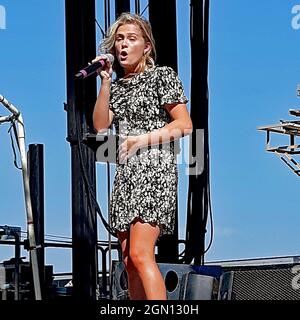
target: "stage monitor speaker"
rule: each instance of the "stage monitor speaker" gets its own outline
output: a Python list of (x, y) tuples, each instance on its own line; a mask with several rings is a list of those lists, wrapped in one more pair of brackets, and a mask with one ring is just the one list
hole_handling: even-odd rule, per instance
[(113, 261), (112, 268), (112, 281), (110, 290), (111, 292), (111, 298), (114, 300), (128, 300), (129, 298), (128, 289), (128, 285), (127, 274), (124, 267), (124, 263), (119, 261)]
[[(162, 275), (164, 279), (167, 291), (167, 296), (168, 300), (179, 300), (181, 286), (181, 282), (183, 275), (193, 271), (193, 269), (191, 265), (178, 264), (158, 263), (159, 268)], [(128, 288), (127, 274), (124, 267), (124, 263), (119, 261), (113, 261), (112, 274), (112, 281), (111, 292), (113, 300), (125, 300), (129, 299)]]
[(233, 270), (224, 272), (220, 279), (220, 283), (218, 296), (218, 300), (300, 300), (300, 264), (295, 265), (281, 265), (265, 266), (246, 268), (241, 268), (237, 270)]
[[(167, 300), (210, 300), (213, 296), (217, 297), (216, 286), (216, 279), (212, 276), (208, 276), (210, 268), (205, 268), (205, 275), (201, 275), (196, 272), (197, 268), (191, 265), (181, 264), (158, 263), (158, 266), (164, 279), (167, 291)], [(112, 270), (112, 279), (111, 294), (113, 300), (124, 300), (129, 299), (127, 277), (123, 262), (115, 261), (114, 260)], [(215, 271), (215, 268), (211, 268), (212, 275)]]
[(180, 300), (217, 300), (218, 294), (218, 281), (215, 277), (204, 275), (193, 273), (188, 273), (183, 276), (181, 284), (180, 296)]

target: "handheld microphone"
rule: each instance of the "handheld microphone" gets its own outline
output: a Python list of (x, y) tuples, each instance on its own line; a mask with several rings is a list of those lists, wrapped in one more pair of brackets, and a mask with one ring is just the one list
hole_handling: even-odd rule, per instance
[[(100, 60), (91, 64), (78, 72), (75, 76), (78, 79), (84, 79), (91, 75), (93, 75), (98, 69), (102, 69), (105, 65), (106, 64), (106, 60), (104, 59), (100, 59)], [(104, 54), (111, 63), (111, 65), (114, 61), (114, 56), (111, 54)]]

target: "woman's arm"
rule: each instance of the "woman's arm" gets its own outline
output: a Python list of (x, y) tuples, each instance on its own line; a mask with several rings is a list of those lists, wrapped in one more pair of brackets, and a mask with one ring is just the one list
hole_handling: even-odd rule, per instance
[(163, 127), (143, 135), (138, 136), (138, 144), (140, 148), (145, 147), (151, 145), (155, 145), (164, 143), (172, 141), (180, 138), (184, 136), (192, 133), (193, 127), (192, 121), (189, 114), (185, 104), (176, 104), (174, 105), (166, 105), (165, 108), (169, 113), (172, 119), (172, 121)]
[(112, 68), (110, 60), (105, 55), (101, 55), (97, 57), (91, 62), (95, 62), (101, 59), (106, 60), (106, 66), (98, 71), (99, 76), (100, 74), (101, 80), (101, 85), (99, 93), (94, 107), (93, 116), (93, 124), (96, 131), (99, 132), (106, 130), (110, 126), (113, 119), (114, 113), (109, 109), (111, 80), (112, 72)]
[(193, 126), (192, 121), (186, 107), (186, 104), (176, 104), (172, 105), (166, 105), (165, 108), (169, 113), (172, 119), (172, 121), (163, 127), (161, 128), (142, 135), (125, 137), (124, 141), (120, 145), (118, 150), (121, 163), (124, 162), (134, 154), (138, 149), (143, 148), (150, 145), (155, 145), (164, 143), (172, 141), (180, 138), (186, 135), (191, 134), (193, 130)]
[(110, 126), (113, 119), (114, 113), (110, 110), (109, 110), (110, 88), (111, 81), (110, 80), (102, 79), (101, 87), (96, 101), (93, 113), (93, 124), (96, 131), (99, 132), (105, 130)]

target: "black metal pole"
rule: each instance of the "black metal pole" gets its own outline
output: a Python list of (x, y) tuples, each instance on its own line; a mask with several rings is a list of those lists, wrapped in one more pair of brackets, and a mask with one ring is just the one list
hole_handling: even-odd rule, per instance
[(15, 238), (15, 300), (19, 300), (20, 298), (20, 287), (19, 283), (20, 275), (20, 238), (18, 233), (16, 232), (13, 233), (13, 234)]
[(149, 17), (151, 24), (154, 37), (156, 43), (157, 57), (157, 64), (161, 66), (169, 66), (173, 68), (176, 72), (178, 71), (177, 52), (177, 31), (176, 8), (176, 0), (165, 0), (161, 1), (153, 0), (149, 0)]
[[(161, 1), (153, 0), (149, 0), (149, 18), (152, 26), (153, 34), (155, 39), (157, 52), (157, 64), (161, 66), (171, 66), (177, 73), (177, 32), (176, 9), (176, 0), (167, 0)], [(175, 231), (173, 235), (163, 235), (158, 242), (158, 247), (157, 262), (163, 262), (174, 263), (178, 261), (178, 210), (176, 205)], [(164, 17), (160, 18), (157, 17)]]
[[(77, 72), (96, 56), (95, 4), (95, 0), (65, 0), (66, 28), (66, 48), (67, 70), (67, 103), (65, 107), (68, 119), (68, 135), (67, 139), (70, 143), (71, 149), (72, 195), (72, 230), (73, 248), (72, 252), (73, 262), (73, 297), (82, 300), (96, 300), (96, 289), (98, 278), (97, 271), (98, 267), (97, 263), (97, 228), (96, 213), (89, 203), (89, 198), (87, 188), (84, 181), (83, 168), (85, 168), (90, 185), (96, 195), (95, 153), (86, 145), (81, 144), (83, 137), (88, 133), (94, 131), (93, 127), (92, 116), (94, 105), (97, 97), (96, 82), (96, 77), (91, 77), (82, 81), (76, 81), (74, 75)], [(83, 151), (81, 159), (79, 151)]]
[(115, 0), (115, 13), (116, 19), (121, 13), (126, 12), (130, 12), (130, 0)]
[(104, 15), (105, 27), (105, 31), (106, 33), (110, 25), (110, 0), (104, 0)]
[(135, 12), (136, 14), (140, 14), (140, 0), (135, 0)]
[(187, 213), (185, 261), (189, 263), (194, 259), (194, 264), (204, 264), (205, 239), (207, 218), (209, 209), (209, 152), (208, 129), (208, 85), (207, 81), (208, 75), (208, 37), (209, 15), (209, 0), (191, 0), (191, 61), (192, 65), (191, 84), (191, 116), (194, 128), (190, 142), (190, 150), (192, 150), (190, 157), (190, 163), (194, 162), (190, 167)]
[(30, 144), (28, 154), (28, 164), (30, 191), (32, 207), (32, 212), (33, 216), (35, 237), (36, 241), (40, 280), (42, 297), (44, 300), (46, 291), (45, 288), (45, 269), (44, 246), (44, 146), (41, 144)]
[(98, 249), (101, 251), (102, 263), (102, 273), (101, 271), (102, 279), (102, 286), (100, 287), (100, 291), (103, 296), (106, 297), (107, 297), (107, 265), (106, 261), (107, 257), (107, 253), (109, 249), (108, 247), (106, 248), (102, 248), (101, 245)]

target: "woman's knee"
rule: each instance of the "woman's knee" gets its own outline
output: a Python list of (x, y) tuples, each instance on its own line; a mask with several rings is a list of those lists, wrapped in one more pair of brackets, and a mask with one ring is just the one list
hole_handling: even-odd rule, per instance
[(128, 257), (133, 266), (137, 269), (138, 269), (148, 264), (153, 260), (152, 257), (152, 255), (140, 248), (130, 248), (129, 253), (129, 257)]

